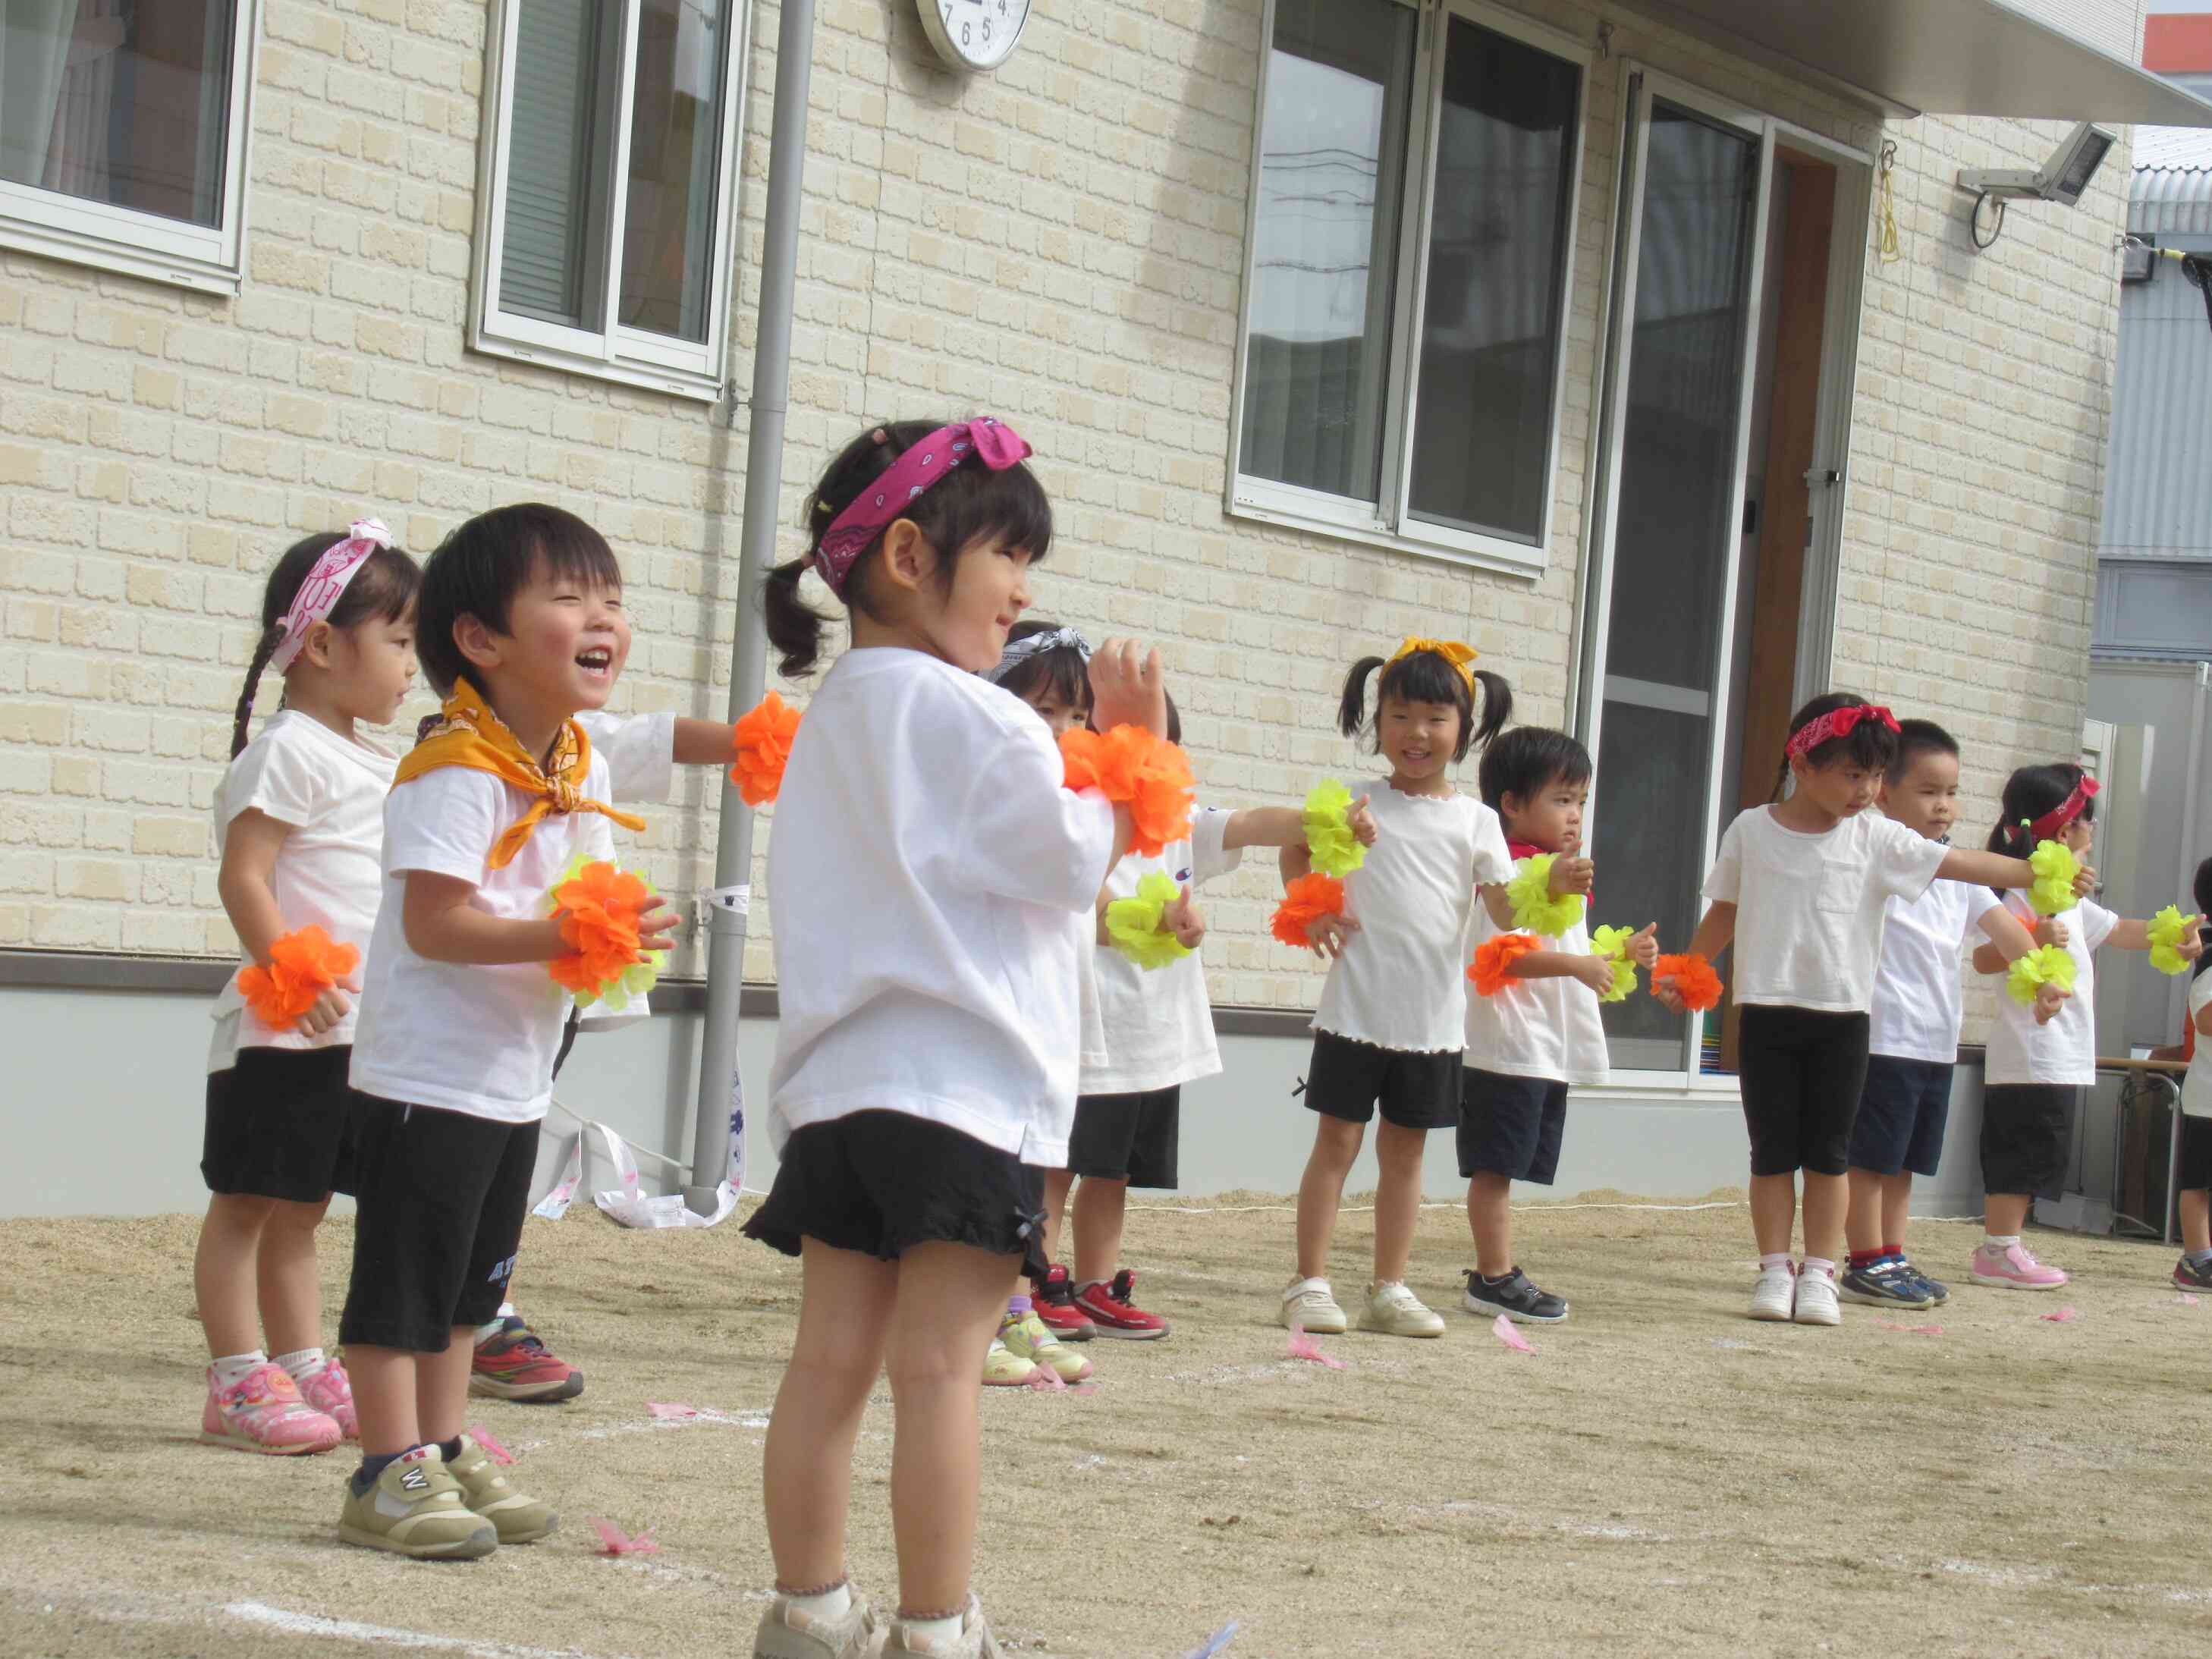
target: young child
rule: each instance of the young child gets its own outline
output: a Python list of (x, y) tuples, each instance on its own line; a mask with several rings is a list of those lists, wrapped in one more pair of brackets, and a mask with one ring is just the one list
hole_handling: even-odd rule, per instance
[[(316, 1234), (333, 1190), (352, 1191), (359, 1098), (348, 1085), (358, 966), (289, 1018), (274, 1005), (250, 1006), (242, 987), (271, 969), (274, 947), (316, 926), (337, 945), (365, 951), (378, 910), (383, 803), (397, 761), (356, 729), (393, 719), (414, 678), (413, 615), (420, 572), (374, 520), (361, 520), (348, 535), (309, 536), (285, 551), (265, 584), (261, 632), (237, 707), (231, 763), (214, 800), (219, 895), (240, 944), (244, 966), (217, 1000), (210, 1057), (202, 1172), (211, 1194), (193, 1262), (197, 1302), (211, 1354), (200, 1437), (207, 1443), (276, 1455), (324, 1451), (358, 1431), (343, 1364), (323, 1352)], [(283, 706), (249, 743), (246, 738), (260, 677), (272, 670), (284, 678)]]
[[(1917, 899), (1889, 898), (1869, 1015), (1869, 1060), (1849, 1148), (1848, 1265), (1839, 1281), (1843, 1297), (1864, 1304), (1917, 1309), (1948, 1300), (1948, 1288), (1918, 1271), (1904, 1252), (1913, 1177), (1937, 1173), (1962, 1019), (1961, 962), (1969, 947), (1983, 934), (1994, 941), (2008, 963), (2035, 948), (2031, 934), (1984, 888), (1937, 879)], [(1936, 844), (1948, 845), (1956, 815), (1960, 768), (1959, 744), (1941, 726), (1918, 719), (1900, 722), (1897, 753), (1876, 795), (1884, 816)], [(2040, 988), (2039, 1014), (2047, 1020), (2068, 994), (2048, 984)]]
[[(1867, 810), (1898, 753), (1898, 724), (1887, 710), (1848, 693), (1815, 697), (1793, 716), (1772, 805), (1745, 811), (1728, 828), (1704, 892), (1710, 903), (1687, 951), (1708, 960), (1734, 941), (1741, 1091), (1751, 1144), (1750, 1209), (1761, 1261), (1748, 1312), (1755, 1319), (1832, 1326), (1839, 1323), (1836, 1260), (1843, 1247), (1849, 1139), (1867, 1073), (1871, 1002), (1888, 899), (1917, 899), (1936, 878), (2027, 888), (2035, 878), (2026, 860), (1949, 848)], [(1804, 1260), (1793, 1272), (1790, 1254), (1801, 1168), (1804, 1173)], [(1671, 1009), (1686, 1011), (1674, 980), (1659, 975), (1652, 988)]]
[[(1370, 791), (1378, 836), (1373, 853), (1345, 879), (1346, 915), (1321, 918), (1308, 929), (1314, 951), (1333, 958), (1314, 1023), (1315, 1042), (1303, 1097), (1316, 1115), (1315, 1143), (1299, 1186), (1296, 1274), (1279, 1298), (1281, 1323), (1313, 1333), (1342, 1333), (1348, 1323), (1327, 1279), (1328, 1251), (1345, 1182), (1380, 1102), (1373, 1277), (1365, 1297), (1364, 1328), (1401, 1337), (1440, 1337), (1445, 1324), (1403, 1282), (1420, 1200), (1420, 1163), (1428, 1130), (1456, 1126), (1470, 923), (1476, 887), (1510, 880), (1513, 866), (1494, 810), (1455, 789), (1448, 769), (1492, 738), (1510, 717), (1512, 694), (1501, 677), (1470, 667), (1475, 653), (1465, 644), (1408, 638), (1389, 659), (1370, 656), (1354, 664), (1345, 683), (1338, 722), (1346, 738), (1368, 731), (1390, 769)], [(1285, 848), (1281, 862), (1286, 884), (1308, 873), (1311, 861), (1303, 843)], [(1367, 682), (1381, 670), (1371, 728), (1366, 711)]]
[[(340, 1334), (354, 1372), (364, 1460), (348, 1484), (338, 1528), (342, 1540), (417, 1557), (471, 1557), (548, 1535), (557, 1518), (550, 1506), (518, 1492), (462, 1428), (475, 1334), (498, 1308), (519, 1240), (568, 999), (550, 980), (547, 963), (571, 954), (548, 892), (574, 860), (611, 860), (610, 819), (643, 827), (606, 805), (608, 775), (572, 716), (605, 704), (630, 647), (618, 567), (604, 538), (572, 514), (534, 503), (499, 508), (467, 520), (444, 541), (424, 569), (418, 647), (432, 683), (452, 687), (441, 724), (402, 761), (385, 811), (385, 897), (373, 939), (351, 1070), (353, 1086), (374, 1097), (362, 1131), (355, 1259)], [(662, 950), (677, 917), (658, 907), (637, 919), (639, 946)]]
[[(2054, 1188), (2066, 1170), (2077, 1091), (2095, 1083), (2095, 951), (2107, 944), (2124, 950), (2148, 951), (2148, 922), (2120, 918), (2084, 896), (2075, 907), (2039, 921), (2021, 897), (2006, 894), (2004, 903), (2041, 943), (2063, 946), (2074, 961), (2073, 995), (2056, 1015), (2041, 1023), (2008, 996), (2002, 998), (1987, 1042), (1980, 1148), (1985, 1196), (1985, 1236), (1970, 1262), (1973, 1283), (1999, 1288), (2047, 1291), (2068, 1283), (2067, 1273), (2039, 1261), (2021, 1236), (2036, 1194)], [(2025, 859), (2044, 841), (2059, 841), (2080, 858), (2090, 850), (2098, 785), (2078, 765), (2064, 763), (2020, 768), (2008, 781), (1989, 848)], [(2007, 964), (1993, 942), (1977, 948), (1973, 964), (1984, 974), (2002, 972)], [(2202, 943), (2191, 927), (2179, 949), (2190, 960), (2200, 955)]]
[[(2189, 1293), (2212, 1289), (2212, 1057), (2204, 1057), (2201, 1037), (2212, 1032), (2212, 977), (2205, 970), (2212, 965), (2212, 955), (2198, 955), (2188, 997), (2188, 1020), (2181, 1057), (2188, 1063), (2182, 1086), (2183, 1138), (2178, 1179), (2178, 1203), (2184, 1251), (2171, 1273), (2175, 1286)], [(2212, 858), (2200, 862), (2194, 875), (2193, 899), (2199, 915), (2212, 915)]]
[[(1598, 1005), (1615, 981), (1610, 962), (1592, 954), (1586, 914), (1506, 967), (1507, 985), (1492, 996), (1471, 992), (1467, 1000), (1466, 1048), (1458, 1135), (1459, 1173), (1468, 1181), (1467, 1204), (1478, 1265), (1464, 1273), (1467, 1310), (1520, 1322), (1557, 1323), (1568, 1317), (1568, 1302), (1536, 1286), (1516, 1262), (1511, 1242), (1510, 1191), (1516, 1179), (1549, 1186), (1556, 1174), (1570, 1085), (1605, 1083), (1610, 1063)], [(1513, 859), (1555, 854), (1562, 880), (1587, 893), (1594, 872), (1579, 854), (1593, 766), (1586, 747), (1565, 732), (1524, 726), (1508, 731), (1489, 746), (1477, 775), (1483, 802), (1498, 813)], [(1492, 884), (1474, 919), (1474, 944), (1516, 931), (1504, 889)], [(1656, 959), (1656, 924), (1633, 936), (1630, 953), (1647, 971)]]
[[(969, 1589), (981, 1478), (976, 1376), (1024, 1260), (1040, 1269), (1042, 1168), (1065, 1161), (1080, 1043), (1079, 962), (1093, 933), (1096, 895), (1136, 824), (1130, 805), (1064, 788), (1067, 763), (1034, 712), (984, 680), (1029, 599), (1029, 569), (1049, 548), (1052, 512), (1015, 433), (988, 416), (951, 425), (890, 423), (861, 434), (830, 463), (809, 502), (810, 555), (771, 574), (767, 623), (786, 675), (805, 674), (819, 659), (825, 619), (798, 597), (801, 573), (812, 568), (847, 607), (854, 641), (813, 696), (781, 782), (769, 875), (781, 1006), (769, 1121), (781, 1160), (769, 1195), (744, 1231), (803, 1262), (799, 1326), (769, 1431), (763, 1484), (778, 1590), (755, 1636), (756, 1659), (975, 1659), (998, 1651)], [(844, 1545), (853, 1449), (870, 1392), (888, 1363), (896, 1426), (891, 1500), (901, 1607), (886, 1636), (848, 1582)], [(1164, 729), (1157, 660), (1109, 641), (1090, 667), (1098, 723)]]

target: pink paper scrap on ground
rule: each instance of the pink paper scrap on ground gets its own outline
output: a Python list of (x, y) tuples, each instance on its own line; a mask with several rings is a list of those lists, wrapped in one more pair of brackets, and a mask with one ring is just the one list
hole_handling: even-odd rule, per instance
[(2078, 1310), (2069, 1305), (2060, 1308), (2057, 1311), (2039, 1316), (2043, 1321), (2050, 1322), (2070, 1322), (2079, 1317)]
[(1324, 1352), (1302, 1327), (1293, 1328), (1289, 1340), (1286, 1358), (1310, 1361), (1335, 1370), (1346, 1369), (1346, 1363)]
[(1881, 1328), (1901, 1333), (1937, 1336), (1944, 1335), (1944, 1328), (1942, 1325), (1934, 1323), (1911, 1325), (1901, 1324), (1885, 1320), (1876, 1322)]
[(471, 1425), (466, 1431), (479, 1447), (497, 1464), (510, 1467), (515, 1461), (512, 1454), (489, 1431), (479, 1425)]
[(601, 1517), (587, 1516), (586, 1520), (599, 1534), (602, 1540), (600, 1553), (613, 1557), (632, 1554), (657, 1553), (659, 1548), (649, 1528), (632, 1538)]
[(2191, 1306), (2197, 1305), (2198, 1298), (2194, 1293), (2182, 1292), (2178, 1294), (2178, 1300), (2180, 1304)]
[(660, 1420), (688, 1420), (701, 1416), (699, 1409), (687, 1403), (648, 1401), (648, 1409), (653, 1419)]
[(1520, 1352), (1531, 1353), (1536, 1352), (1522, 1334), (1507, 1316), (1500, 1313), (1494, 1321), (1492, 1328), (1494, 1335), (1508, 1347)]

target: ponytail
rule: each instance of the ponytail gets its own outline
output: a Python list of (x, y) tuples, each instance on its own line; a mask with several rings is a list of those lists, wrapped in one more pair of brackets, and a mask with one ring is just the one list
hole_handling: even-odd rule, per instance
[(1367, 681), (1376, 670), (1383, 666), (1385, 659), (1378, 656), (1370, 656), (1360, 659), (1353, 665), (1346, 680), (1340, 699), (1338, 724), (1341, 735), (1355, 739), (1368, 723), (1365, 708)]
[(243, 690), (235, 707), (230, 756), (234, 760), (247, 745), (248, 733), (259, 682), (267, 665), (286, 634), (281, 622), (271, 623), (263, 630), (247, 668)]
[(1489, 671), (1477, 670), (1474, 676), (1482, 689), (1482, 720), (1474, 734), (1469, 746), (1475, 749), (1485, 749), (1506, 726), (1513, 709), (1513, 698), (1509, 684), (1500, 676)]
[[(1484, 670), (1469, 672), (1434, 650), (1417, 649), (1388, 659), (1375, 655), (1358, 659), (1347, 674), (1340, 702), (1338, 728), (1346, 738), (1356, 738), (1371, 725), (1367, 708), (1367, 683), (1378, 668), (1382, 672), (1376, 690), (1377, 714), (1383, 702), (1395, 698), (1414, 702), (1449, 703), (1457, 709), (1461, 720), (1454, 761), (1464, 760), (1471, 749), (1486, 747), (1508, 723), (1514, 704), (1510, 685), (1500, 675)], [(1474, 684), (1480, 684), (1482, 720), (1477, 726)], [(1379, 731), (1375, 738), (1376, 751), (1380, 752)]]
[(768, 573), (761, 599), (769, 641), (780, 653), (780, 673), (789, 678), (801, 678), (813, 671), (821, 653), (823, 633), (830, 619), (799, 599), (799, 586), (808, 562), (804, 558), (772, 568)]

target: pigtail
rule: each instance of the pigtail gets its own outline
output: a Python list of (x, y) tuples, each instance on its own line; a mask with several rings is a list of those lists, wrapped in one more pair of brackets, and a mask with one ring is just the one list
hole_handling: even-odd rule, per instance
[(1481, 724), (1474, 729), (1470, 742), (1461, 750), (1461, 759), (1471, 749), (1485, 749), (1505, 726), (1513, 711), (1513, 696), (1509, 684), (1503, 677), (1489, 671), (1476, 670), (1474, 677), (1481, 688)]
[(263, 630), (247, 669), (241, 694), (235, 707), (230, 757), (235, 759), (248, 744), (250, 726), (260, 678), (286, 634), (281, 622), (270, 624)]
[(1376, 671), (1384, 666), (1385, 659), (1376, 655), (1361, 659), (1354, 664), (1346, 678), (1341, 696), (1338, 722), (1340, 732), (1347, 738), (1357, 738), (1366, 724), (1366, 684)]
[(1772, 789), (1770, 798), (1770, 804), (1779, 804), (1784, 799), (1790, 777), (1790, 769), (1787, 754), (1778, 764)]
[(771, 645), (781, 653), (780, 672), (787, 678), (801, 678), (812, 672), (821, 654), (823, 633), (830, 620), (799, 597), (799, 582), (810, 562), (802, 558), (772, 568), (768, 573), (761, 597), (767, 635)]

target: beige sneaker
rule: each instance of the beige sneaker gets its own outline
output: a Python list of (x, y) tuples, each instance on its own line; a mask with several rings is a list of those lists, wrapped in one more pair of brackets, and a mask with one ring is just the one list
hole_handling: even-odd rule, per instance
[(436, 1446), (419, 1447), (386, 1467), (365, 1492), (356, 1493), (349, 1480), (337, 1529), (342, 1541), (422, 1559), (475, 1559), (491, 1553), (499, 1540), (493, 1524), (469, 1510), (460, 1484), (447, 1472)]
[(1010, 1311), (1003, 1319), (998, 1340), (1012, 1356), (1030, 1360), (1035, 1365), (1049, 1369), (1064, 1384), (1087, 1381), (1093, 1374), (1092, 1362), (1062, 1342), (1033, 1310), (1019, 1316)]
[(1442, 1316), (1425, 1306), (1402, 1282), (1370, 1284), (1367, 1292), (1367, 1306), (1362, 1328), (1377, 1333), (1413, 1338), (1442, 1337), (1447, 1326)]
[(869, 1606), (856, 1594), (845, 1617), (836, 1620), (823, 1619), (797, 1610), (787, 1597), (779, 1595), (763, 1617), (752, 1649), (753, 1659), (878, 1659), (884, 1635)]
[(1030, 1359), (1012, 1352), (1002, 1340), (994, 1336), (991, 1341), (984, 1364), (981, 1381), (986, 1387), (1024, 1387), (1031, 1384), (1037, 1367)]
[(1004, 1659), (1004, 1651), (991, 1634), (976, 1599), (971, 1595), (963, 1615), (961, 1634), (949, 1641), (929, 1641), (912, 1633), (903, 1623), (892, 1622), (882, 1659)]
[(465, 1432), (459, 1437), (460, 1453), (447, 1468), (464, 1492), (467, 1509), (494, 1524), (501, 1545), (534, 1542), (550, 1535), (557, 1528), (558, 1515), (549, 1504), (518, 1492), (502, 1473), (500, 1464)]
[(1302, 1329), (1310, 1334), (1343, 1334), (1348, 1327), (1346, 1315), (1333, 1297), (1328, 1279), (1316, 1278), (1293, 1280), (1282, 1293), (1279, 1322), (1285, 1328)]

